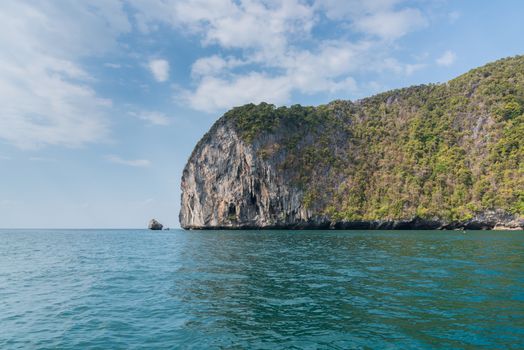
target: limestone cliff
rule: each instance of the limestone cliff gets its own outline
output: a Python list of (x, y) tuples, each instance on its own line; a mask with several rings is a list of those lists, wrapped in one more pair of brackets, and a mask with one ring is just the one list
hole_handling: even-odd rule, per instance
[(245, 143), (228, 120), (222, 119), (215, 124), (207, 135), (199, 142), (184, 171), (182, 183), (182, 207), (179, 219), (183, 228), (224, 228), (289, 227), (310, 220), (312, 213), (307, 211), (302, 205), (303, 193), (289, 186), (289, 182), (276, 166), (278, 159), (267, 160), (257, 154), (258, 144)]
[(523, 121), (524, 117), (524, 57), (516, 57), (495, 62), (472, 71), (445, 84), (420, 86), (388, 92), (356, 102), (340, 101), (317, 107), (294, 106), (276, 108), (269, 104), (251, 105), (234, 108), (219, 119), (196, 146), (183, 172), (180, 224), (187, 229), (239, 228), (436, 229), (440, 228), (457, 229), (522, 229), (524, 225)]

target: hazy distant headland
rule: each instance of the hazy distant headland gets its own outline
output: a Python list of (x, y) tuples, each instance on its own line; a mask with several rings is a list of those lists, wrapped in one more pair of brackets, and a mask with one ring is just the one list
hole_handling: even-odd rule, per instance
[(446, 83), (416, 86), (387, 92), (353, 102), (339, 100), (317, 107), (294, 105), (290, 107), (278, 107), (264, 103), (233, 108), (217, 121), (196, 146), (183, 172), (180, 225), (188, 229), (227, 228), (262, 228), (417, 229), (523, 229), (524, 220), (524, 55), (497, 61), (473, 70)]

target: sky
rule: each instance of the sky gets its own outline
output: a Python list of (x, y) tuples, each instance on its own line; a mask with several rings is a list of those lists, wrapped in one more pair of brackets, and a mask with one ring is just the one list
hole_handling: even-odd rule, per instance
[(0, 5), (0, 228), (144, 228), (152, 217), (169, 227), (178, 227), (182, 170), (194, 146), (216, 119), (233, 106), (264, 101), (278, 105), (318, 105), (337, 99), (354, 100), (392, 89), (416, 84), (444, 82), (473, 68), (503, 57), (524, 54), (524, 1), (458, 0), (366, 0), (136, 0), (46, 1), (1, 0)]

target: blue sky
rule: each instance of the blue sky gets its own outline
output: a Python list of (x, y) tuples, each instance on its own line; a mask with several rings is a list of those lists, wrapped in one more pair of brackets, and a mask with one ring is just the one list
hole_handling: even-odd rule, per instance
[(336, 99), (356, 99), (394, 88), (430, 82), (443, 82), (475, 67), (496, 59), (524, 53), (524, 1), (492, 1), (312, 0), (308, 1), (240, 0), (19, 1), (0, 1), (0, 211), (0, 227), (53, 227), (57, 228), (144, 227), (153, 216), (169, 227), (178, 227), (181, 173), (192, 148), (215, 120), (231, 107), (251, 102), (267, 101), (279, 105), (300, 104), (317, 105)]

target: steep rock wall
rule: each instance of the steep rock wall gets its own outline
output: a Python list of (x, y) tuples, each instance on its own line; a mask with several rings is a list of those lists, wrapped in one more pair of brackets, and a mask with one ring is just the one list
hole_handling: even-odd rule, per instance
[(311, 213), (302, 206), (302, 192), (289, 187), (289, 183), (275, 167), (275, 164), (257, 155), (256, 147), (243, 141), (231, 124), (224, 120), (219, 120), (196, 148), (183, 172), (182, 187), (182, 208), (180, 214), (181, 225), (185, 228), (245, 228), (303, 226), (311, 219)]

